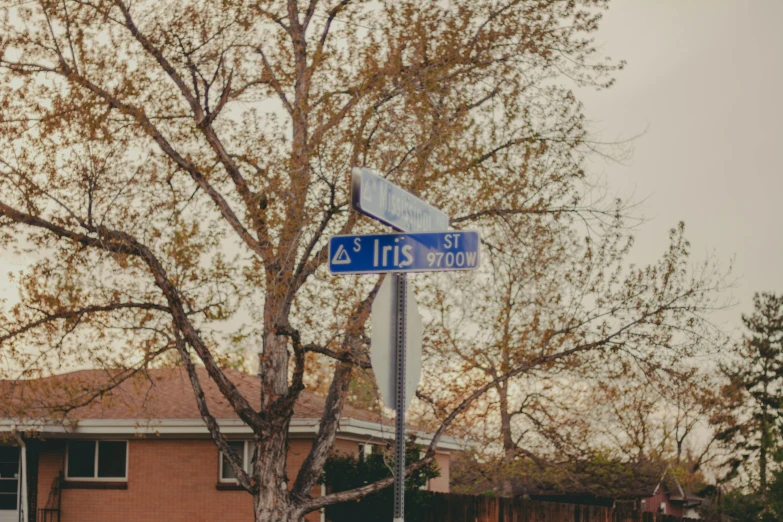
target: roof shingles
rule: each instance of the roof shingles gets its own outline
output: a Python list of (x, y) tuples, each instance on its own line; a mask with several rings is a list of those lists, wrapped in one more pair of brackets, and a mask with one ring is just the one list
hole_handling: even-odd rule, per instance
[[(85, 370), (34, 380), (0, 381), (0, 418), (22, 418), (55, 421), (66, 419), (73, 421), (91, 419), (201, 419), (188, 375), (184, 368), (148, 369), (136, 374), (101, 394), (97, 394), (96, 390), (107, 389), (117, 374), (100, 370)], [(211, 414), (218, 419), (237, 419), (238, 417), (203, 367), (197, 371)], [(258, 377), (225, 368), (225, 373), (257, 411), (260, 406), (260, 385)], [(295, 405), (293, 418), (320, 419), (326, 400), (304, 389)], [(383, 422), (381, 414), (344, 405), (342, 417), (371, 422)]]

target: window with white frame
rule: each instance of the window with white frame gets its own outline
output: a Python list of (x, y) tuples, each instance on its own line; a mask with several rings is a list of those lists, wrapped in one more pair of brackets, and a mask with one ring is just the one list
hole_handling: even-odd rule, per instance
[(362, 461), (363, 460), (373, 453), (373, 445), (371, 444), (360, 443), (358, 446), (359, 452), (359, 457)]
[[(227, 444), (238, 454), (240, 458), (242, 469), (249, 472), (249, 465), (251, 458), (251, 449), (249, 441), (231, 441)], [(226, 455), (222, 452), (220, 452), (220, 481), (223, 482), (236, 483), (237, 480), (235, 471)]]
[(66, 479), (85, 480), (127, 480), (128, 441), (70, 440), (67, 447)]

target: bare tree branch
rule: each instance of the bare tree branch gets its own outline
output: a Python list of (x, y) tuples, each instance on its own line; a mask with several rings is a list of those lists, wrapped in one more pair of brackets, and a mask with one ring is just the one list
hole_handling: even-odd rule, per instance
[(239, 417), (253, 429), (260, 432), (265, 429), (263, 421), (236, 387), (219, 367), (188, 316), (179, 293), (169, 279), (164, 267), (153, 253), (129, 234), (112, 230), (102, 226), (95, 227), (90, 231), (96, 235), (95, 238), (75, 233), (54, 225), (42, 219), (15, 210), (0, 202), (0, 215), (4, 215), (17, 222), (48, 230), (59, 237), (72, 240), (78, 243), (108, 251), (138, 256), (146, 263), (156, 283), (169, 303), (170, 312), (175, 322), (187, 341), (194, 349), (204, 364), (210, 376)]
[(84, 307), (79, 309), (53, 313), (45, 313), (45, 317), (26, 324), (22, 327), (9, 332), (0, 336), (0, 344), (12, 338), (20, 335), (30, 330), (42, 325), (59, 320), (64, 320), (78, 318), (84, 315), (96, 313), (108, 312), (125, 309), (155, 310), (167, 313), (171, 312), (170, 308), (160, 305), (152, 303), (118, 303), (106, 305), (99, 305)]
[(176, 325), (174, 331), (176, 339), (176, 348), (184, 364), (192, 386), (200, 414), (216, 444), (225, 457), (227, 457), (239, 483), (249, 493), (254, 494), (258, 486), (251, 479), (242, 465), (242, 459), (230, 445), (222, 433), (216, 420), (209, 410), (203, 389), (194, 365)]

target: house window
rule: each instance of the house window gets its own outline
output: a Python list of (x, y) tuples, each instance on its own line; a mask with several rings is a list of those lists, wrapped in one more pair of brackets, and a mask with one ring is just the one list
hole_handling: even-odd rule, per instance
[(73, 440), (68, 442), (67, 453), (66, 478), (82, 480), (127, 480), (127, 441), (101, 441)]
[[(228, 442), (229, 446), (234, 449), (240, 458), (242, 467), (245, 471), (249, 471), (250, 454), (251, 450), (248, 441), (233, 441)], [(220, 482), (226, 482), (235, 483), (237, 482), (235, 470), (231, 465), (227, 456), (220, 451)]]
[(667, 509), (666, 502), (664, 501), (660, 503), (659, 509), (659, 513), (662, 514), (666, 514), (667, 512), (666, 507)]
[(365, 458), (373, 453), (373, 445), (371, 444), (364, 444), (360, 443), (358, 446), (359, 452), (359, 458), (360, 460), (364, 460)]
[(0, 446), (0, 511), (5, 510), (16, 510), (18, 506), (19, 476), (19, 448), (6, 446)]

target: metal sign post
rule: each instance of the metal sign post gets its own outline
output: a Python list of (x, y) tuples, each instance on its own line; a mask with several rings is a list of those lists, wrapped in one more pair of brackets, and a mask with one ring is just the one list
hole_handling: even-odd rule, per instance
[(396, 280), (396, 303), (397, 313), (396, 336), (396, 366), (395, 370), (396, 384), (395, 453), (394, 508), (394, 522), (404, 522), (405, 472), (406, 449), (405, 438), (406, 372), (406, 341), (407, 311), (407, 276), (401, 273), (392, 275)]
[[(388, 273), (389, 277), (381, 286), (372, 307), (372, 334), (371, 361), (384, 403), (395, 410), (394, 522), (404, 522), (405, 472), (406, 466), (405, 413), (410, 399), (405, 395), (414, 395), (420, 377), (421, 361), (422, 324), (413, 295), (409, 288), (406, 272), (476, 270), (479, 265), (479, 233), (469, 231), (449, 231), (449, 218), (445, 213), (365, 168), (356, 168), (352, 176), (352, 208), (403, 233), (366, 235), (334, 236), (329, 241), (329, 271), (335, 275)], [(410, 362), (406, 360), (408, 348), (412, 350)]]

